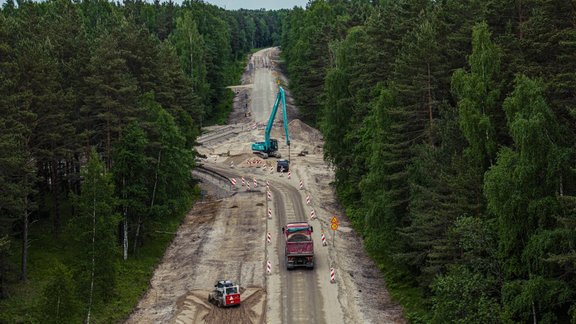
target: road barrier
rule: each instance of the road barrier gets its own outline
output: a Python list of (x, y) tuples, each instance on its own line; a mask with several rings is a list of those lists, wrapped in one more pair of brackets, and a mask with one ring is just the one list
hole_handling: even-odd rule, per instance
[(272, 217), (272, 212), (271, 208), (268, 208), (268, 218), (271, 219)]
[(335, 283), (335, 272), (334, 268), (331, 268), (330, 271), (330, 281), (331, 283)]
[(253, 178), (254, 188), (258, 187), (257, 186), (257, 179), (255, 177)]
[(268, 190), (267, 195), (268, 200), (272, 200), (272, 195), (270, 190), (269, 192)]
[(271, 234), (269, 233), (267, 233), (267, 242), (270, 243), (271, 243)]
[(245, 186), (245, 180), (243, 176), (241, 178), (242, 186)]
[(230, 181), (234, 187), (236, 184), (236, 179), (235, 178), (231, 178)]
[(271, 174), (272, 172), (273, 174), (273, 166), (270, 166), (270, 170), (269, 168)]
[(315, 219), (316, 215), (314, 209), (312, 209), (310, 213), (310, 217), (312, 220)]
[(307, 205), (310, 205), (311, 200), (310, 199), (310, 195), (308, 194), (307, 193), (306, 200)]
[(247, 190), (250, 190), (250, 184), (248, 181), (246, 184)]
[(303, 182), (301, 179), (299, 182), (299, 189), (302, 190), (303, 188)]
[(270, 275), (272, 273), (272, 269), (271, 262), (269, 261), (267, 261), (267, 273)]
[(322, 245), (325, 246), (327, 246), (327, 244), (325, 236), (323, 232), (321, 234)]
[(291, 179), (291, 171), (288, 171), (287, 178), (290, 179)]
[(230, 164), (230, 167), (233, 168), (234, 168), (234, 164), (233, 160)]

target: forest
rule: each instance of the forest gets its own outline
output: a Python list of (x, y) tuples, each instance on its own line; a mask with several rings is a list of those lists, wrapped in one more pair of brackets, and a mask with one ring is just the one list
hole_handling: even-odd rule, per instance
[(127, 316), (147, 287), (151, 274), (184, 215), (199, 195), (191, 176), (195, 158), (193, 147), (202, 126), (226, 122), (232, 103), (232, 92), (224, 88), (238, 81), (251, 49), (279, 44), (282, 12), (237, 10), (229, 11), (195, 0), (172, 2), (129, 0), (119, 3), (102, 0), (51, 0), (47, 1), (7, 0), (0, 10), (0, 323), (27, 322), (40, 323), (119, 322)]
[(280, 44), (291, 91), (305, 121), (323, 131), (325, 159), (336, 169), (334, 185), (340, 204), (384, 274), (392, 296), (404, 306), (406, 320), (415, 323), (576, 323), (576, 2), (567, 0), (311, 0), (305, 9), (273, 11), (229, 11), (195, 0), (161, 2), (88, 0), (6, 1), (0, 11), (0, 322), (72, 323), (85, 321), (118, 322), (125, 318), (145, 290), (153, 270), (187, 210), (199, 196), (190, 174), (195, 158), (193, 146), (202, 126), (226, 122), (233, 94), (224, 87), (237, 81), (251, 49)]
[(576, 323), (576, 187), (575, 183), (576, 79), (576, 2), (549, 0), (348, 0), (311, 1), (305, 9), (292, 9), (283, 21), (281, 42), (292, 93), (307, 122), (320, 128), (325, 136), (324, 156), (335, 169), (335, 186), (340, 204), (364, 239), (366, 248), (382, 270), (392, 294), (404, 306), (406, 319), (414, 323)]

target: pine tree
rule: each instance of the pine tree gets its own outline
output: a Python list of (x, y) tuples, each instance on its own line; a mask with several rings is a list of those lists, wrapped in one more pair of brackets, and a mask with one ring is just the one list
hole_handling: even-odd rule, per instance
[(82, 124), (86, 135), (89, 139), (89, 143), (103, 148), (107, 169), (112, 167), (112, 148), (121, 131), (122, 127), (135, 119), (137, 114), (136, 102), (138, 87), (136, 77), (131, 74), (120, 43), (115, 34), (105, 34), (98, 40), (98, 44), (90, 63), (90, 76), (85, 79), (92, 93), (85, 98), (86, 105), (82, 108), (83, 120)]
[(336, 177), (338, 193), (342, 200), (351, 203), (359, 200), (360, 196), (358, 188), (354, 184), (358, 182), (362, 173), (358, 167), (356, 159), (362, 156), (356, 151), (361, 148), (358, 144), (358, 133), (366, 114), (365, 110), (355, 108), (354, 93), (350, 86), (350, 82), (357, 79), (361, 73), (361, 67), (355, 70), (355, 62), (361, 62), (364, 51), (363, 45), (366, 35), (361, 27), (351, 28), (345, 40), (338, 44), (335, 57), (335, 67), (329, 70), (326, 76), (324, 92), (326, 97), (321, 118), (321, 128), (325, 136), (325, 157), (336, 166)]
[(322, 93), (325, 76), (330, 65), (329, 45), (333, 40), (341, 38), (344, 33), (345, 19), (338, 20), (336, 14), (330, 4), (325, 1), (314, 1), (302, 17), (303, 21), (299, 23), (301, 27), (296, 30), (291, 42), (291, 60), (287, 70), (291, 76), (291, 89), (297, 103), (301, 108), (301, 114), (303, 119), (313, 124), (317, 123), (321, 105), (323, 100)]

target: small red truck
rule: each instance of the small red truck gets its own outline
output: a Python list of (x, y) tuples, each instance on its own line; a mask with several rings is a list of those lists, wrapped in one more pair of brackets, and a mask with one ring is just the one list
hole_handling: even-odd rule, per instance
[(287, 269), (289, 270), (299, 266), (311, 269), (314, 267), (314, 249), (312, 237), (313, 227), (306, 222), (291, 222), (281, 229), (285, 237), (285, 260)]

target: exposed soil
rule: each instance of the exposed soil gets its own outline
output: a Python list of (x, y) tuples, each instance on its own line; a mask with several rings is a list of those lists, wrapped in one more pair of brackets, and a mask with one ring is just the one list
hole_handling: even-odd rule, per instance
[[(333, 188), (334, 172), (323, 160), (323, 143), (321, 133), (297, 119), (297, 111), (287, 90), (290, 138), (292, 144), (289, 151), (286, 146), (279, 111), (271, 136), (279, 140), (281, 156), (290, 159), (291, 177), (276, 172), (276, 162), (272, 159), (263, 160), (252, 154), (250, 144), (263, 138), (263, 126), (269, 115), (274, 99), (277, 80), (284, 84), (288, 82), (276, 66), (277, 48), (256, 52), (250, 61), (252, 68), (247, 67), (243, 79), (243, 86), (232, 88), (236, 93), (234, 109), (227, 126), (214, 126), (205, 129), (206, 134), (199, 138), (197, 151), (204, 156), (203, 165), (237, 181), (235, 186), (225, 179), (209, 179), (204, 175), (196, 175), (203, 180), (202, 187), (210, 196), (195, 206), (190, 212), (151, 280), (150, 288), (138, 305), (128, 323), (396, 323), (404, 323), (401, 307), (390, 299), (380, 272), (362, 249), (362, 241), (352, 228), (336, 201)], [(315, 229), (313, 237), (315, 246), (317, 265), (313, 271), (286, 271), (283, 262), (282, 238), (279, 229), (284, 221), (308, 219), (312, 209), (317, 217), (309, 220)], [(239, 307), (220, 308), (208, 303), (208, 294), (217, 279), (231, 279), (243, 287), (242, 303)], [(335, 233), (330, 228), (330, 219), (336, 215), (340, 223)], [(265, 184), (267, 180), (274, 195), (272, 201), (267, 201)], [(336, 281), (332, 283), (329, 277), (331, 267), (336, 271)], [(322, 246), (320, 234), (325, 234), (328, 245)], [(267, 208), (273, 209), (273, 218), (267, 218)], [(267, 275), (266, 267), (268, 260), (273, 268)], [(266, 242), (266, 233), (271, 233), (271, 243)]]

